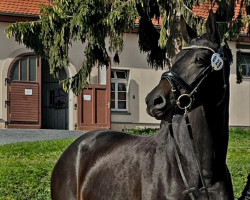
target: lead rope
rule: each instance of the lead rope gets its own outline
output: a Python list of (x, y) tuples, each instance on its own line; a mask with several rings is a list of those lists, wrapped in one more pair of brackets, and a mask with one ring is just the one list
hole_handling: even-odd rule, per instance
[(201, 191), (205, 190), (206, 195), (208, 200), (209, 200), (209, 197), (208, 188), (206, 184), (202, 170), (202, 167), (201, 166), (199, 154), (195, 145), (194, 141), (192, 129), (188, 115), (187, 108), (185, 110), (184, 116), (186, 123), (189, 135), (191, 142), (192, 147), (194, 154), (195, 159), (198, 170), (202, 184), (202, 188), (198, 189)]
[[(173, 140), (174, 152), (178, 167), (182, 178), (185, 186), (186, 190), (185, 190), (181, 193), (186, 194), (188, 194), (190, 196), (191, 200), (195, 200), (195, 198), (193, 194), (194, 191), (196, 190), (195, 187), (190, 187), (184, 173), (184, 171), (181, 164), (180, 158), (178, 152), (179, 149), (176, 141), (174, 137), (173, 132), (172, 123), (169, 123), (169, 128), (170, 134)], [(178, 148), (178, 150), (176, 149)]]

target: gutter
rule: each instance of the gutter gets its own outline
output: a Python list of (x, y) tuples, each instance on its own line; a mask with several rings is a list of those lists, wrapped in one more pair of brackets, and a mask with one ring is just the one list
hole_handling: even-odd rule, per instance
[(0, 15), (3, 15), (13, 17), (19, 17), (34, 18), (39, 18), (39, 15), (35, 14), (29, 14), (15, 13), (4, 12), (0, 11)]

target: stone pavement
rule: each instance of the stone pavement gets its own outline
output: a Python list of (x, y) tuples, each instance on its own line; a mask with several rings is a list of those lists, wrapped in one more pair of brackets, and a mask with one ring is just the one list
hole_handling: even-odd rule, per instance
[(0, 129), (0, 145), (15, 143), (19, 142), (32, 141), (51, 140), (57, 139), (72, 138), (77, 138), (87, 132), (85, 131), (77, 131), (61, 130), (57, 130), (39, 129)]

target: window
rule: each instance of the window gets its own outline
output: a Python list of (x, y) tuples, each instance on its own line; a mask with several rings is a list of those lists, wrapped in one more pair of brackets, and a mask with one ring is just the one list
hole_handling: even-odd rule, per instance
[(114, 111), (127, 111), (128, 109), (128, 100), (127, 93), (128, 77), (129, 71), (127, 70), (111, 70), (111, 110)]
[(250, 77), (250, 54), (246, 54), (242, 53), (241, 56), (241, 64), (242, 72), (242, 76), (246, 77)]
[(10, 73), (10, 77), (11, 81), (23, 81), (27, 82), (28, 81), (37, 81), (37, 67), (38, 59), (34, 56), (27, 56), (16, 60), (11, 69)]

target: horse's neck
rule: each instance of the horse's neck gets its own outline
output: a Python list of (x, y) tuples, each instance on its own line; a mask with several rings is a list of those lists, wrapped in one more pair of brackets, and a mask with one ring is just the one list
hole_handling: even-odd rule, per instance
[(208, 125), (209, 128), (212, 134), (212, 136), (214, 143), (215, 164), (218, 169), (218, 173), (225, 168), (227, 150), (228, 146), (229, 132), (229, 110), (228, 106), (229, 104), (228, 95), (226, 95), (225, 99), (221, 105), (217, 106), (204, 106), (204, 108)]
[[(190, 137), (187, 126), (184, 116), (180, 115), (174, 116), (172, 120), (173, 136), (171, 136), (169, 129), (169, 124), (167, 123), (163, 126), (159, 132), (155, 135), (157, 142), (161, 147), (164, 145), (166, 146), (161, 149), (165, 149), (166, 155), (166, 162), (171, 163), (172, 169), (181, 169), (176, 161), (175, 147), (179, 153), (180, 158), (182, 167), (187, 180), (189, 180), (191, 185), (197, 185), (199, 181), (199, 177), (196, 159), (197, 158), (200, 158), (200, 162), (205, 176), (207, 177), (212, 175), (212, 160), (213, 154), (212, 149), (213, 145), (212, 140), (211, 133), (208, 127), (208, 125), (203, 107), (198, 107), (188, 114), (190, 122), (192, 129), (193, 139)], [(199, 152), (198, 157), (195, 154), (192, 143), (194, 142), (195, 146), (195, 151)]]

